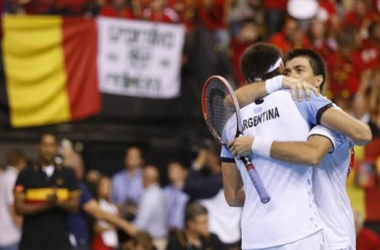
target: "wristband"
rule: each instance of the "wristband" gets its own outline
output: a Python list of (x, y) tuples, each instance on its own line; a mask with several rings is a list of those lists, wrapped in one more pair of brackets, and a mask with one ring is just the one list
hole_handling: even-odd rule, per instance
[(282, 89), (282, 84), (283, 76), (276, 76), (276, 77), (269, 79), (265, 81), (265, 88), (267, 93), (270, 94), (281, 89)]
[(254, 141), (252, 144), (251, 149), (253, 153), (261, 156), (270, 159), (270, 154), (271, 146), (274, 140), (261, 137), (255, 137)]

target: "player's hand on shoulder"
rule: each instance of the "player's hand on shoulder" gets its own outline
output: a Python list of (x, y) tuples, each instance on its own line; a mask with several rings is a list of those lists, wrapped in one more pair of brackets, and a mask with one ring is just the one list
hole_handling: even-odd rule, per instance
[(253, 143), (254, 139), (254, 137), (250, 136), (241, 136), (237, 138), (236, 138), (231, 142), (230, 142), (228, 146), (230, 151), (233, 156), (239, 158), (243, 156), (249, 156), (251, 153), (251, 147)]
[(283, 78), (282, 85), (284, 89), (290, 89), (291, 91), (291, 95), (293, 100), (296, 100), (296, 98), (301, 102), (304, 98), (304, 92), (305, 94), (305, 98), (306, 100), (310, 100), (311, 95), (311, 91), (313, 91), (318, 97), (320, 93), (320, 92), (318, 88), (307, 82), (302, 80), (290, 77), (284, 76)]

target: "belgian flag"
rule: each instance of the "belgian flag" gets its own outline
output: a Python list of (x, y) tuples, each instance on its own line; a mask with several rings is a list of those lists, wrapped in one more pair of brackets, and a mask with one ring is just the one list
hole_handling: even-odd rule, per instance
[(55, 16), (7, 16), (3, 17), (2, 57), (4, 74), (1, 81), (0, 96), (0, 122), (8, 123), (13, 127), (20, 127), (37, 126), (71, 121), (86, 118), (100, 112), (100, 93), (98, 88), (97, 69), (97, 29), (95, 20), (82, 18), (66, 18)]

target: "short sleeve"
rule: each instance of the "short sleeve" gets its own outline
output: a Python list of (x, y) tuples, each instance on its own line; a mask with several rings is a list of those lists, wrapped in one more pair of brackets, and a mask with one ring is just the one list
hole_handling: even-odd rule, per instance
[(311, 130), (309, 133), (309, 137), (313, 135), (316, 135), (325, 137), (330, 140), (333, 147), (333, 149), (328, 153), (332, 153), (335, 149), (340, 147), (345, 141), (346, 137), (338, 132), (337, 132), (326, 127), (321, 125), (318, 125), (311, 129)]
[(221, 153), (220, 157), (222, 162), (230, 162), (234, 163), (235, 161), (234, 157), (231, 154), (228, 148), (226, 147), (228, 146), (223, 145), (221, 151)]
[(297, 107), (299, 111), (304, 118), (309, 124), (318, 125), (320, 124), (321, 119), (322, 115), (325, 111), (333, 106), (332, 102), (330, 100), (323, 96), (316, 96), (314, 92), (311, 92), (311, 97), (309, 101), (304, 100), (300, 102), (299, 101), (295, 101)]
[[(230, 142), (231, 141), (235, 138), (236, 130), (236, 120), (235, 115), (233, 118), (232, 116), (228, 122), (227, 122), (222, 134), (222, 141), (226, 142)], [(235, 162), (235, 160), (233, 156), (231, 154), (227, 146), (226, 145), (222, 145), (220, 158), (222, 162)]]
[(68, 168), (66, 168), (67, 173), (66, 178), (67, 188), (69, 189), (70, 193), (78, 192), (80, 193), (81, 189), (80, 191), (79, 183), (77, 179), (73, 170)]
[(83, 183), (79, 183), (80, 191), (81, 191), (80, 204), (82, 206), (88, 202), (92, 199), (93, 199), (93, 198), (88, 189)]
[(16, 182), (14, 188), (14, 194), (16, 195), (20, 195), (25, 194), (26, 190), (28, 187), (28, 181), (27, 174), (28, 176), (27, 170), (24, 170), (20, 172), (16, 180)]

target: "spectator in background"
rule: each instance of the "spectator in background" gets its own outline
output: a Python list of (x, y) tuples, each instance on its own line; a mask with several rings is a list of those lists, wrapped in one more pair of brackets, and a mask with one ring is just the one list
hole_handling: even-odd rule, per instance
[[(266, 40), (270, 40), (275, 33), (280, 32), (280, 31), (285, 20), (287, 6), (288, 0), (263, 0), (263, 6), (265, 10), (266, 13), (265, 18), (265, 26), (267, 27), (266, 36)], [(283, 53), (288, 53), (284, 51), (283, 51)]]
[(164, 193), (159, 184), (159, 173), (156, 167), (152, 165), (149, 165), (144, 168), (143, 178), (144, 182), (144, 192), (140, 203), (138, 209), (137, 215), (134, 224), (138, 229), (140, 231), (145, 231), (149, 233), (153, 238), (154, 246), (159, 250), (165, 249), (167, 242), (167, 233), (166, 204), (165, 197)]
[(356, 27), (359, 31), (359, 33), (362, 39), (366, 39), (368, 36), (368, 29), (370, 25), (374, 20), (374, 16), (372, 12), (370, 11), (369, 6), (369, 1), (367, 0), (354, 0), (354, 4), (352, 10), (346, 13), (344, 17), (343, 24), (343, 26), (352, 25)]
[(183, 192), (183, 187), (188, 173), (186, 168), (183, 164), (178, 161), (173, 161), (168, 163), (168, 175), (170, 184), (164, 188), (165, 198), (166, 198), (167, 218), (168, 219), (167, 224), (170, 232), (179, 229), (183, 229), (184, 225), (184, 215), (185, 207), (189, 198), (187, 194)]
[(144, 232), (138, 232), (137, 235), (123, 246), (123, 250), (154, 250), (153, 240), (152, 238), (148, 233)]
[(314, 19), (309, 26), (308, 37), (311, 43), (312, 49), (319, 53), (324, 59), (328, 57), (329, 55), (337, 50), (337, 46), (336, 42), (334, 38), (329, 38), (328, 35), (328, 31), (329, 27), (328, 27), (327, 23), (319, 19)]
[(290, 17), (286, 17), (284, 25), (282, 30), (274, 34), (270, 41), (274, 45), (281, 49), (283, 54), (287, 54), (289, 52), (294, 49), (301, 48), (307, 48), (311, 47), (310, 42), (301, 29), (299, 22), (297, 20)]
[(220, 157), (219, 156), (220, 146), (212, 142), (206, 149), (201, 150), (185, 183), (184, 191), (189, 195), (191, 200), (199, 200), (202, 205), (206, 207), (209, 213), (210, 227), (210, 232), (215, 233), (219, 237), (223, 244), (223, 249), (239, 249), (240, 245), (240, 226), (241, 208), (231, 207), (226, 202), (223, 189), (223, 182), (222, 178)]
[(342, 99), (346, 101), (359, 90), (359, 87), (362, 81), (362, 77), (366, 69), (364, 63), (358, 50), (358, 46), (361, 40), (357, 29), (353, 26), (346, 26), (338, 36), (338, 42), (339, 46), (337, 52), (330, 55), (326, 61), (329, 74), (329, 89), (334, 97), (334, 101), (343, 108), (348, 105), (340, 105), (338, 100)]
[(166, 250), (218, 250), (223, 249), (222, 244), (219, 239), (217, 235), (209, 232), (209, 223), (208, 212), (206, 208), (196, 201), (192, 203), (188, 204), (185, 210), (185, 229), (178, 231), (170, 237), (168, 245)]
[(241, 22), (241, 28), (238, 33), (236, 37), (231, 41), (230, 48), (230, 54), (232, 67), (235, 75), (238, 80), (239, 85), (242, 85), (246, 82), (240, 70), (240, 58), (243, 53), (247, 47), (261, 40), (262, 39), (259, 25), (252, 19), (248, 19)]
[(364, 63), (367, 68), (369, 68), (373, 69), (380, 65), (380, 22), (373, 22), (369, 27), (368, 32), (369, 36), (368, 38), (363, 40), (360, 47), (361, 56)]
[(78, 186), (78, 182), (72, 169), (67, 168), (56, 162), (55, 158), (58, 152), (58, 142), (56, 136), (52, 134), (47, 133), (40, 136), (38, 148), (40, 156), (39, 160), (32, 168), (28, 168), (21, 171), (17, 179), (15, 187), (15, 208), (17, 213), (24, 216), (20, 249), (31, 250), (71, 250), (71, 245), (69, 241), (69, 229), (67, 221), (69, 213), (73, 213), (77, 212), (79, 207), (80, 191)]
[[(102, 220), (95, 221), (94, 228), (95, 236), (92, 242), (92, 250), (109, 250), (116, 249), (118, 245), (118, 238), (117, 233), (114, 227), (108, 223)], [(100, 209), (112, 215), (117, 216), (118, 212), (117, 206), (109, 201), (111, 190), (111, 183), (108, 177), (103, 176), (99, 181), (98, 192), (98, 201)]]
[(24, 154), (21, 150), (12, 150), (7, 153), (6, 158), (6, 162), (7, 166), (3, 174), (0, 175), (0, 244), (0, 250), (18, 250), (18, 246), (20, 241), (21, 235), (22, 217), (16, 215), (14, 206), (14, 202), (13, 189), (19, 172), (26, 168), (26, 158)]
[(101, 8), (100, 15), (110, 17), (116, 17), (126, 19), (136, 19), (136, 14), (133, 9), (132, 0), (114, 0), (112, 3), (105, 5)]
[(117, 204), (120, 212), (123, 217), (129, 220), (133, 220), (135, 216), (134, 211), (134, 207), (137, 207), (142, 196), (143, 190), (143, 172), (141, 168), (144, 162), (141, 149), (137, 147), (131, 147), (126, 150), (124, 161), (125, 165), (125, 169), (115, 174), (112, 179), (112, 186), (111, 201)]
[(218, 51), (227, 52), (228, 45), (230, 41), (229, 33), (227, 23), (227, 17), (229, 5), (229, 0), (202, 0), (199, 1), (197, 13), (201, 25), (214, 34), (214, 37), (216, 41), (216, 46)]
[(155, 22), (176, 23), (180, 21), (180, 18), (173, 8), (167, 7), (166, 6), (166, 0), (151, 0), (149, 7), (143, 10), (142, 15), (143, 19)]
[(159, 174), (157, 169), (154, 165), (149, 165), (144, 168), (143, 176), (144, 182), (144, 192), (141, 201), (140, 201), (136, 218), (133, 223), (126, 223), (125, 230), (131, 237), (136, 237), (141, 232), (145, 231), (151, 235), (153, 239), (154, 246), (159, 250), (165, 249), (167, 242), (166, 207), (164, 194), (159, 185)]
[(374, 232), (370, 230), (365, 228), (363, 225), (363, 216), (360, 212), (356, 211), (354, 213), (355, 223), (356, 237), (356, 250), (380, 250), (380, 240), (378, 236)]
[[(80, 155), (73, 150), (71, 141), (63, 140), (62, 144), (62, 152), (64, 164), (73, 169), (79, 182), (79, 187), (81, 191), (80, 204), (80, 210), (78, 213), (70, 214), (68, 218), (69, 224), (70, 232), (73, 237), (70, 238), (73, 246), (73, 250), (85, 250), (89, 249), (90, 243), (90, 235), (88, 223), (86, 215), (89, 215), (93, 218), (105, 221), (110, 224), (127, 232), (128, 232), (130, 225), (120, 217), (112, 213), (103, 210), (96, 199), (92, 197), (97, 196), (99, 183), (102, 177), (97, 171), (89, 171), (88, 173), (90, 177), (95, 179), (88, 182), (90, 183), (94, 182), (95, 191), (93, 196), (82, 181), (84, 176), (84, 168), (82, 159)], [(92, 226), (91, 231), (92, 233)]]

